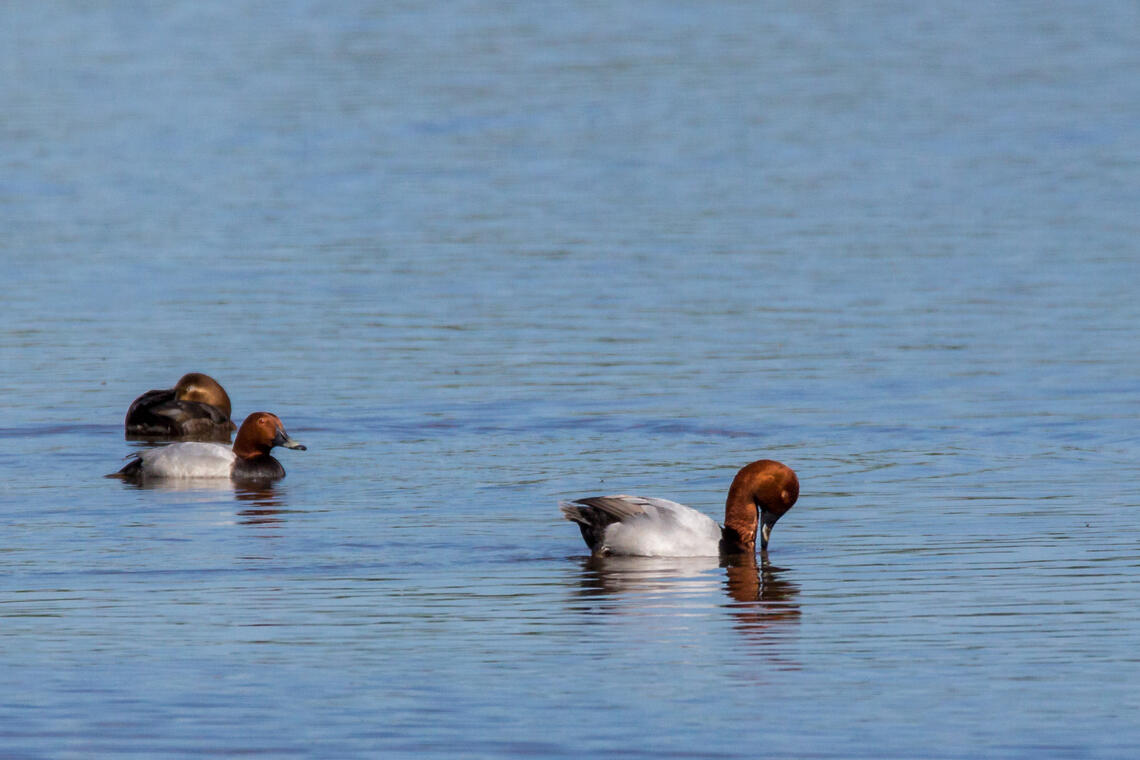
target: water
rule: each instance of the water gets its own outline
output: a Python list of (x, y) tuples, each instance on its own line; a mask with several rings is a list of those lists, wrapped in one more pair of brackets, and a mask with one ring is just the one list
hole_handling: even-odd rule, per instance
[[(607, 3), (554, 6), (487, 2), (453, 4), (183, 3), (11, 3), (0, 9), (0, 254), (3, 258), (0, 453), (0, 753), (9, 758), (240, 755), (283, 757), (406, 756), (941, 758), (1133, 757), (1140, 742), (1140, 548), (1135, 537), (1137, 486), (1140, 65), (1132, 4), (1020, 4), (958, 9), (938, 4)], [(735, 468), (761, 456), (784, 460), (800, 473), (801, 500), (775, 530), (768, 562), (757, 570), (694, 560), (588, 560), (576, 529), (556, 514), (558, 498), (627, 491), (676, 499), (718, 516)], [(140, 489), (105, 478), (134, 447), (120, 429), (130, 399), (192, 370), (214, 374), (230, 391), (236, 414), (274, 410), (309, 451), (280, 453), (288, 478), (259, 493), (224, 486)]]

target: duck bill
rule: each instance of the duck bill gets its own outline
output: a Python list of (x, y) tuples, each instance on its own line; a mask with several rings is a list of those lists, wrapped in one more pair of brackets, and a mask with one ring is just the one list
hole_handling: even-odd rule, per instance
[(299, 443), (294, 440), (285, 432), (283, 428), (278, 427), (272, 443), (273, 446), (279, 446), (296, 450), (306, 450), (306, 446)]
[(762, 509), (760, 515), (761, 520), (760, 537), (760, 547), (763, 552), (767, 550), (770, 537), (773, 528), (780, 516), (773, 513), (767, 510)]

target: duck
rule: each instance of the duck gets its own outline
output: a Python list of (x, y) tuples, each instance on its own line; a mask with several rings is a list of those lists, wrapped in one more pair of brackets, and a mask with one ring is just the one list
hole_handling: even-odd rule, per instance
[(133, 401), (125, 418), (125, 434), (128, 439), (169, 440), (204, 440), (228, 442), (236, 427), (231, 418), (231, 402), (224, 388), (214, 378), (202, 373), (193, 372), (184, 375), (173, 388), (148, 391)]
[(697, 510), (665, 499), (624, 495), (590, 497), (560, 502), (560, 510), (565, 519), (577, 524), (586, 543), (594, 556), (654, 556), (663, 557), (755, 555), (757, 534), (760, 540), (760, 549), (766, 552), (773, 526), (796, 503), (799, 493), (798, 478), (792, 469), (778, 461), (763, 459), (746, 465), (738, 471), (729, 488), (723, 525)]
[(275, 445), (297, 450), (307, 450), (305, 446), (292, 439), (285, 430), (282, 422), (276, 415), (266, 412), (254, 412), (243, 421), (231, 448), (219, 443), (203, 442), (180, 442), (131, 454), (133, 459), (119, 471), (108, 476), (131, 480), (164, 479), (221, 479), (269, 481), (285, 477), (284, 467), (269, 453)]

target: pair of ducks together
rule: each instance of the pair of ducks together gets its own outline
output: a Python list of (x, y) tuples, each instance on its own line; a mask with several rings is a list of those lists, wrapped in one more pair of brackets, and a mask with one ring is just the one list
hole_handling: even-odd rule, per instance
[[(563, 517), (577, 524), (593, 555), (674, 556), (754, 555), (758, 537), (761, 549), (766, 551), (773, 526), (797, 501), (799, 490), (797, 475), (784, 464), (768, 459), (748, 464), (737, 473), (729, 489), (723, 526), (694, 509), (664, 499), (619, 495), (583, 498), (559, 503)], [(229, 478), (237, 480), (275, 480), (285, 476), (284, 468), (269, 453), (274, 446), (306, 450), (287, 434), (279, 417), (268, 412), (254, 412), (240, 426), (232, 448), (200, 439), (227, 440), (236, 427), (230, 419), (230, 399), (220, 384), (205, 374), (193, 373), (185, 375), (173, 389), (148, 391), (133, 402), (126, 417), (126, 437), (149, 439), (199, 439), (134, 453), (134, 459), (113, 476), (134, 480), (153, 478)]]
[(236, 427), (230, 418), (231, 402), (224, 388), (210, 376), (199, 373), (190, 373), (183, 376), (173, 388), (148, 391), (134, 401), (126, 412), (125, 429), (127, 439), (182, 441), (162, 447), (133, 453), (132, 461), (112, 476), (130, 480), (205, 478), (226, 478), (251, 481), (277, 480), (285, 476), (285, 470), (269, 452), (276, 446), (302, 450), (307, 448), (290, 438), (277, 415), (266, 412), (256, 412), (248, 416), (242, 424), (231, 448), (217, 441), (228, 442)]

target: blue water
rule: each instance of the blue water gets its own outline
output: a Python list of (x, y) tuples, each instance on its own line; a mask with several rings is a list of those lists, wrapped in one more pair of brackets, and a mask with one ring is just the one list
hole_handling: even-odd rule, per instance
[[(1140, 751), (1140, 548), (1136, 536), (1140, 400), (1140, 53), (1134, 4), (786, 4), (653, 2), (553, 5), (480, 1), (457, 3), (10, 3), (0, 7), (0, 395), (0, 756), (18, 758), (254, 756), (782, 758), (1125, 758)], [(577, 530), (557, 515), (558, 499), (621, 492), (673, 498), (719, 517), (732, 473), (756, 458), (777, 458), (798, 470), (802, 489), (759, 571), (696, 560), (588, 560)], [(309, 451), (279, 453), (289, 477), (271, 488), (140, 488), (102, 478), (140, 445), (123, 441), (122, 418), (133, 397), (201, 370), (227, 386), (237, 416), (273, 410)]]

